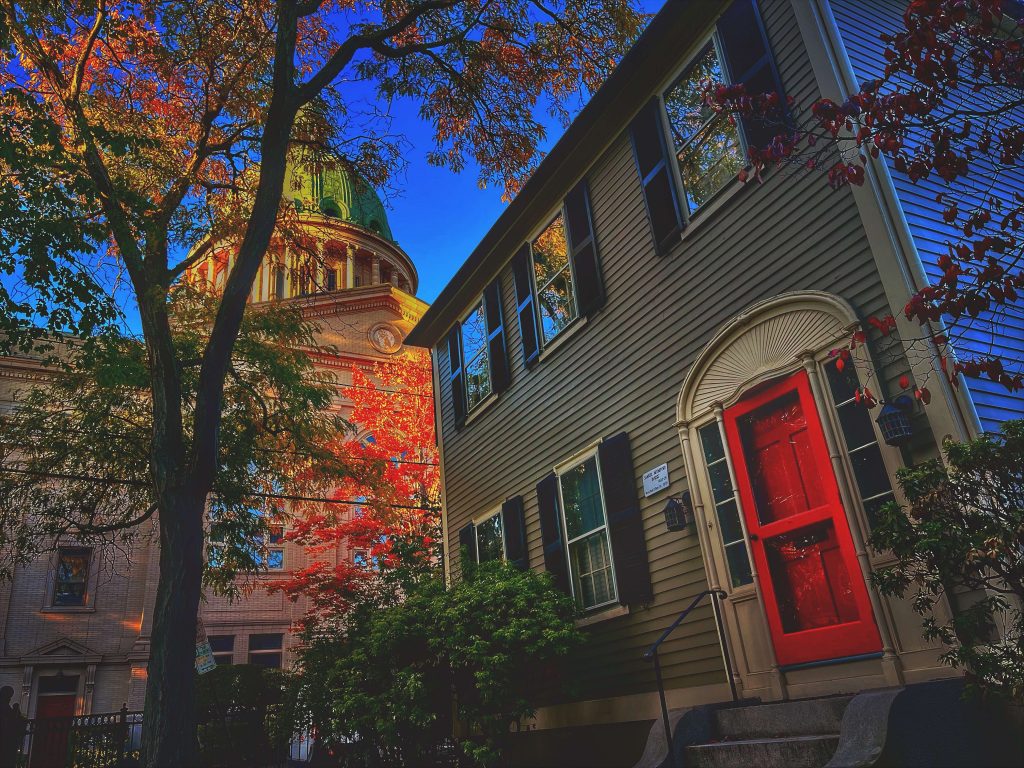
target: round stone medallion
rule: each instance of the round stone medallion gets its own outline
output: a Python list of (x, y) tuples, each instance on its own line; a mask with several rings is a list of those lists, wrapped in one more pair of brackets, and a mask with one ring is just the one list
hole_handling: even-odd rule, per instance
[(394, 326), (389, 323), (378, 323), (371, 328), (369, 332), (369, 339), (373, 347), (379, 351), (388, 354), (392, 354), (396, 352), (401, 348), (402, 342), (402, 336), (400, 331)]

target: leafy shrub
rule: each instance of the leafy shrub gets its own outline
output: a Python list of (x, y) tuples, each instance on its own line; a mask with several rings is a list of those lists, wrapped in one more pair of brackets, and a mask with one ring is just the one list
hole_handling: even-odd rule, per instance
[(280, 729), (276, 727), (277, 710), (282, 701), (287, 675), (280, 670), (251, 665), (228, 665), (218, 667), (197, 679), (197, 711), (199, 719), (198, 735), (202, 765), (213, 768), (244, 767), (276, 764), (275, 756), (284, 759), (291, 728)]
[[(899, 473), (899, 480), (909, 504), (905, 510), (893, 502), (882, 510), (871, 543), (878, 550), (891, 550), (898, 560), (893, 567), (874, 573), (874, 580), (883, 594), (901, 596), (911, 592), (914, 609), (924, 617), (924, 637), (941, 641), (945, 647), (943, 662), (967, 670), (973, 688), (1019, 701), (1024, 700), (1024, 482), (1024, 421), (1007, 421), (998, 435), (987, 435), (969, 442), (946, 444), (946, 465), (936, 460)], [(935, 609), (944, 594), (955, 609), (950, 619)]]
[(582, 639), (574, 625), (572, 601), (554, 588), (548, 575), (521, 570), (502, 562), (484, 564), (469, 578), (447, 590), (437, 577), (418, 581), (399, 604), (354, 611), (345, 638), (318, 639), (302, 652), (302, 672), (292, 689), (293, 704), (350, 765), (373, 764), (423, 766), (439, 761), (439, 750), (458, 727), (460, 751), (474, 762), (489, 765), (500, 762), (512, 724), (532, 713), (542, 682), (549, 687), (553, 662), (571, 652)]

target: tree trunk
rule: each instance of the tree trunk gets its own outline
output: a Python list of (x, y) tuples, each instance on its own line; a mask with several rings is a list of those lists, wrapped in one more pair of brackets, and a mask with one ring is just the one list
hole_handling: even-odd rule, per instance
[(206, 498), (180, 489), (168, 491), (159, 511), (160, 537), (160, 573), (153, 618), (152, 638), (144, 712), (143, 741), (144, 764), (150, 768), (175, 768), (198, 765), (198, 747), (196, 737), (195, 663), (195, 637), (200, 597), (203, 562), (203, 519)]

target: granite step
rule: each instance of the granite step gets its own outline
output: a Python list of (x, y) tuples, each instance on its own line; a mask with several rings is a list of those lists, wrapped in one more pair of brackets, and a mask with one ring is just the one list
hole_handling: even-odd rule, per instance
[(831, 734), (796, 736), (781, 738), (761, 738), (718, 742), (686, 747), (686, 765), (690, 768), (747, 768), (753, 766), (760, 768), (823, 768), (834, 754), (839, 741), (838, 733)]
[(724, 708), (715, 712), (715, 727), (719, 738), (731, 740), (767, 739), (794, 736), (807, 736), (839, 733), (842, 717), (853, 696), (832, 697), (737, 707)]

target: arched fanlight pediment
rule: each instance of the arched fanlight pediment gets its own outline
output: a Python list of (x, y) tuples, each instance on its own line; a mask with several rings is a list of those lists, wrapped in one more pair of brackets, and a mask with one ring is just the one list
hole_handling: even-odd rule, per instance
[(755, 303), (725, 324), (702, 351), (688, 372), (677, 402), (677, 420), (687, 422), (710, 411), (716, 402), (729, 406), (748, 388), (794, 367), (804, 353), (819, 351), (846, 339), (857, 323), (856, 314), (846, 301), (834, 295), (822, 292), (806, 291), (784, 294)]

